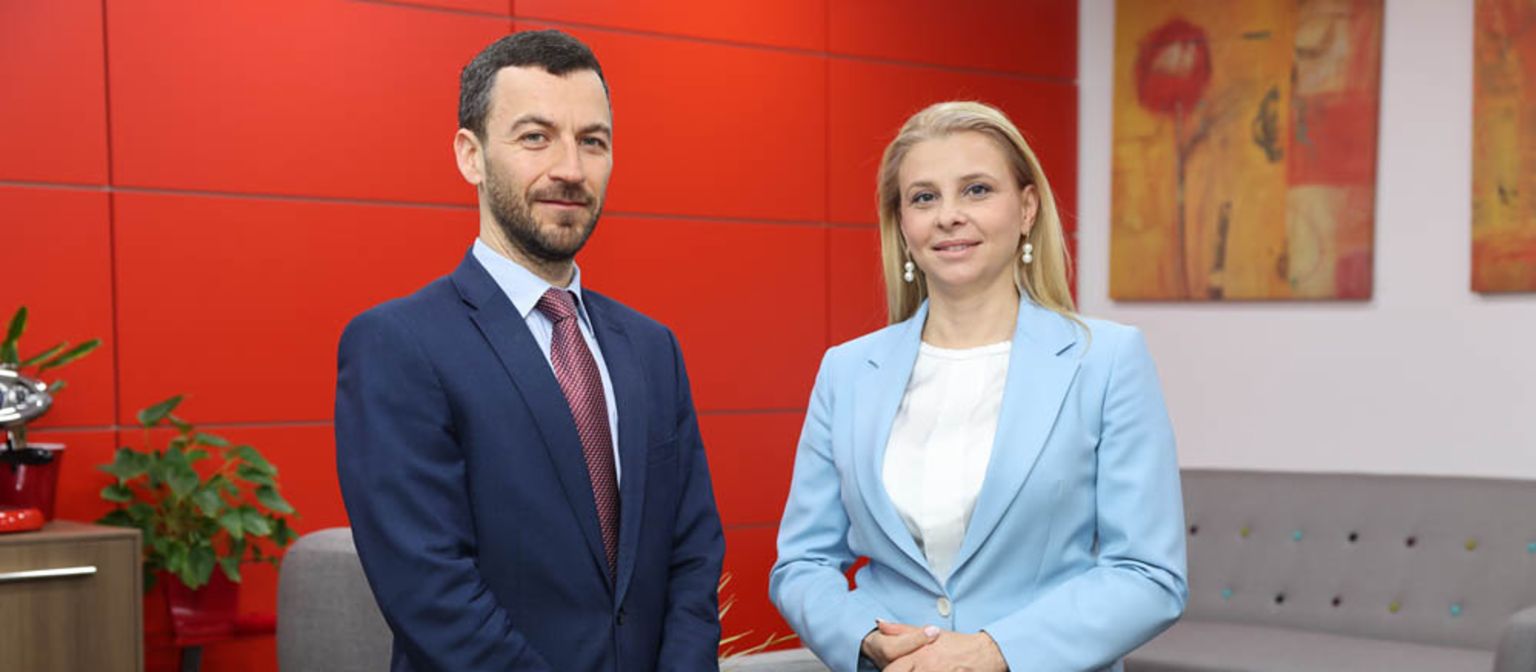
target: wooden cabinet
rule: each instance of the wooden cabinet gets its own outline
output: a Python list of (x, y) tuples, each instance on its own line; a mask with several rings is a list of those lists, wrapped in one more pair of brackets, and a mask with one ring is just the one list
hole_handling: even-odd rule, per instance
[(74, 672), (87, 670), (105, 672), (141, 672), (143, 665), (140, 536), (137, 530), (55, 521), (38, 531), (0, 535), (0, 669), (32, 672)]

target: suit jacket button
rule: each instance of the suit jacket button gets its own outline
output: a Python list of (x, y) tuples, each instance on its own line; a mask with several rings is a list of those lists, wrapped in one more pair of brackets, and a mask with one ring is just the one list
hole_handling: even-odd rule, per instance
[(624, 609), (621, 608), (618, 612), (616, 619), (617, 625), (622, 626), (625, 621), (625, 617), (626, 613)]
[(952, 609), (952, 602), (946, 597), (939, 597), (936, 603), (937, 610), (940, 616), (946, 618), (950, 616)]

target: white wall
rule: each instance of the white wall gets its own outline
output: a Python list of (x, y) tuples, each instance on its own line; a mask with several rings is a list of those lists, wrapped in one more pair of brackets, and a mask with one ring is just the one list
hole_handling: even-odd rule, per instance
[(1473, 7), (1471, 0), (1388, 0), (1385, 13), (1376, 226), (1374, 298), (1367, 302), (1156, 304), (1110, 301), (1108, 286), (1114, 0), (1080, 0), (1080, 302), (1084, 313), (1141, 326), (1157, 359), (1185, 466), (1282, 470), (1436, 474), (1536, 478), (1536, 295), (1481, 296), (1470, 292), (1471, 92)]

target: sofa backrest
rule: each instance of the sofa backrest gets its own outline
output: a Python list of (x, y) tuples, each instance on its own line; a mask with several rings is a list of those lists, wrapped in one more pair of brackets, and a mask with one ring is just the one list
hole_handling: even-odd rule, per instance
[(329, 528), (304, 535), (286, 552), (279, 576), (277, 638), (279, 669), (283, 672), (371, 672), (390, 669), (393, 637), (376, 604), (359, 561), (350, 528)]
[(1183, 478), (1191, 592), (1185, 618), (1267, 624), (1335, 633), (1484, 649), (1494, 649), (1503, 625), (1513, 613), (1536, 604), (1536, 481), (1401, 476), (1234, 471), (1184, 469)]

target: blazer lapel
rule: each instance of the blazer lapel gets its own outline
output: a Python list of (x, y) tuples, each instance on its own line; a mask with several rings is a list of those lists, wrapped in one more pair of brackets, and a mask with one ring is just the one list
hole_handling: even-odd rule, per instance
[(622, 604), (634, 567), (634, 555), (640, 532), (647, 480), (646, 401), (643, 372), (637, 366), (638, 358), (620, 322), (614, 318), (607, 299), (585, 289), (586, 305), (613, 386), (618, 415), (618, 432), (617, 443), (622, 473), (620, 487), (620, 530), (615, 605)]
[(550, 366), (528, 328), (526, 322), (488, 273), (470, 253), (453, 274), (452, 279), (466, 303), (472, 307), (470, 317), (495, 352), (528, 408), (555, 469), (567, 502), (572, 508), (593, 559), (607, 576), (607, 563), (598, 522), (596, 507), (579, 437), (568, 405)]
[(867, 361), (869, 368), (859, 380), (855, 389), (854, 428), (853, 446), (857, 487), (867, 509), (888, 538), (922, 570), (927, 571), (927, 562), (893, 504), (885, 487), (882, 473), (886, 448), (895, 418), (915, 364), (928, 306), (925, 302), (915, 315), (891, 333), (891, 341), (871, 347), (872, 354)]
[(952, 568), (951, 576), (955, 576), (995, 528), (1029, 476), (1055, 423), (1065, 396), (1079, 368), (1079, 357), (1066, 352), (1077, 340), (1077, 327), (1056, 313), (1040, 307), (1026, 298), (1021, 301), (1015, 334), (1013, 338), (1003, 399), (992, 451), (981, 491)]

